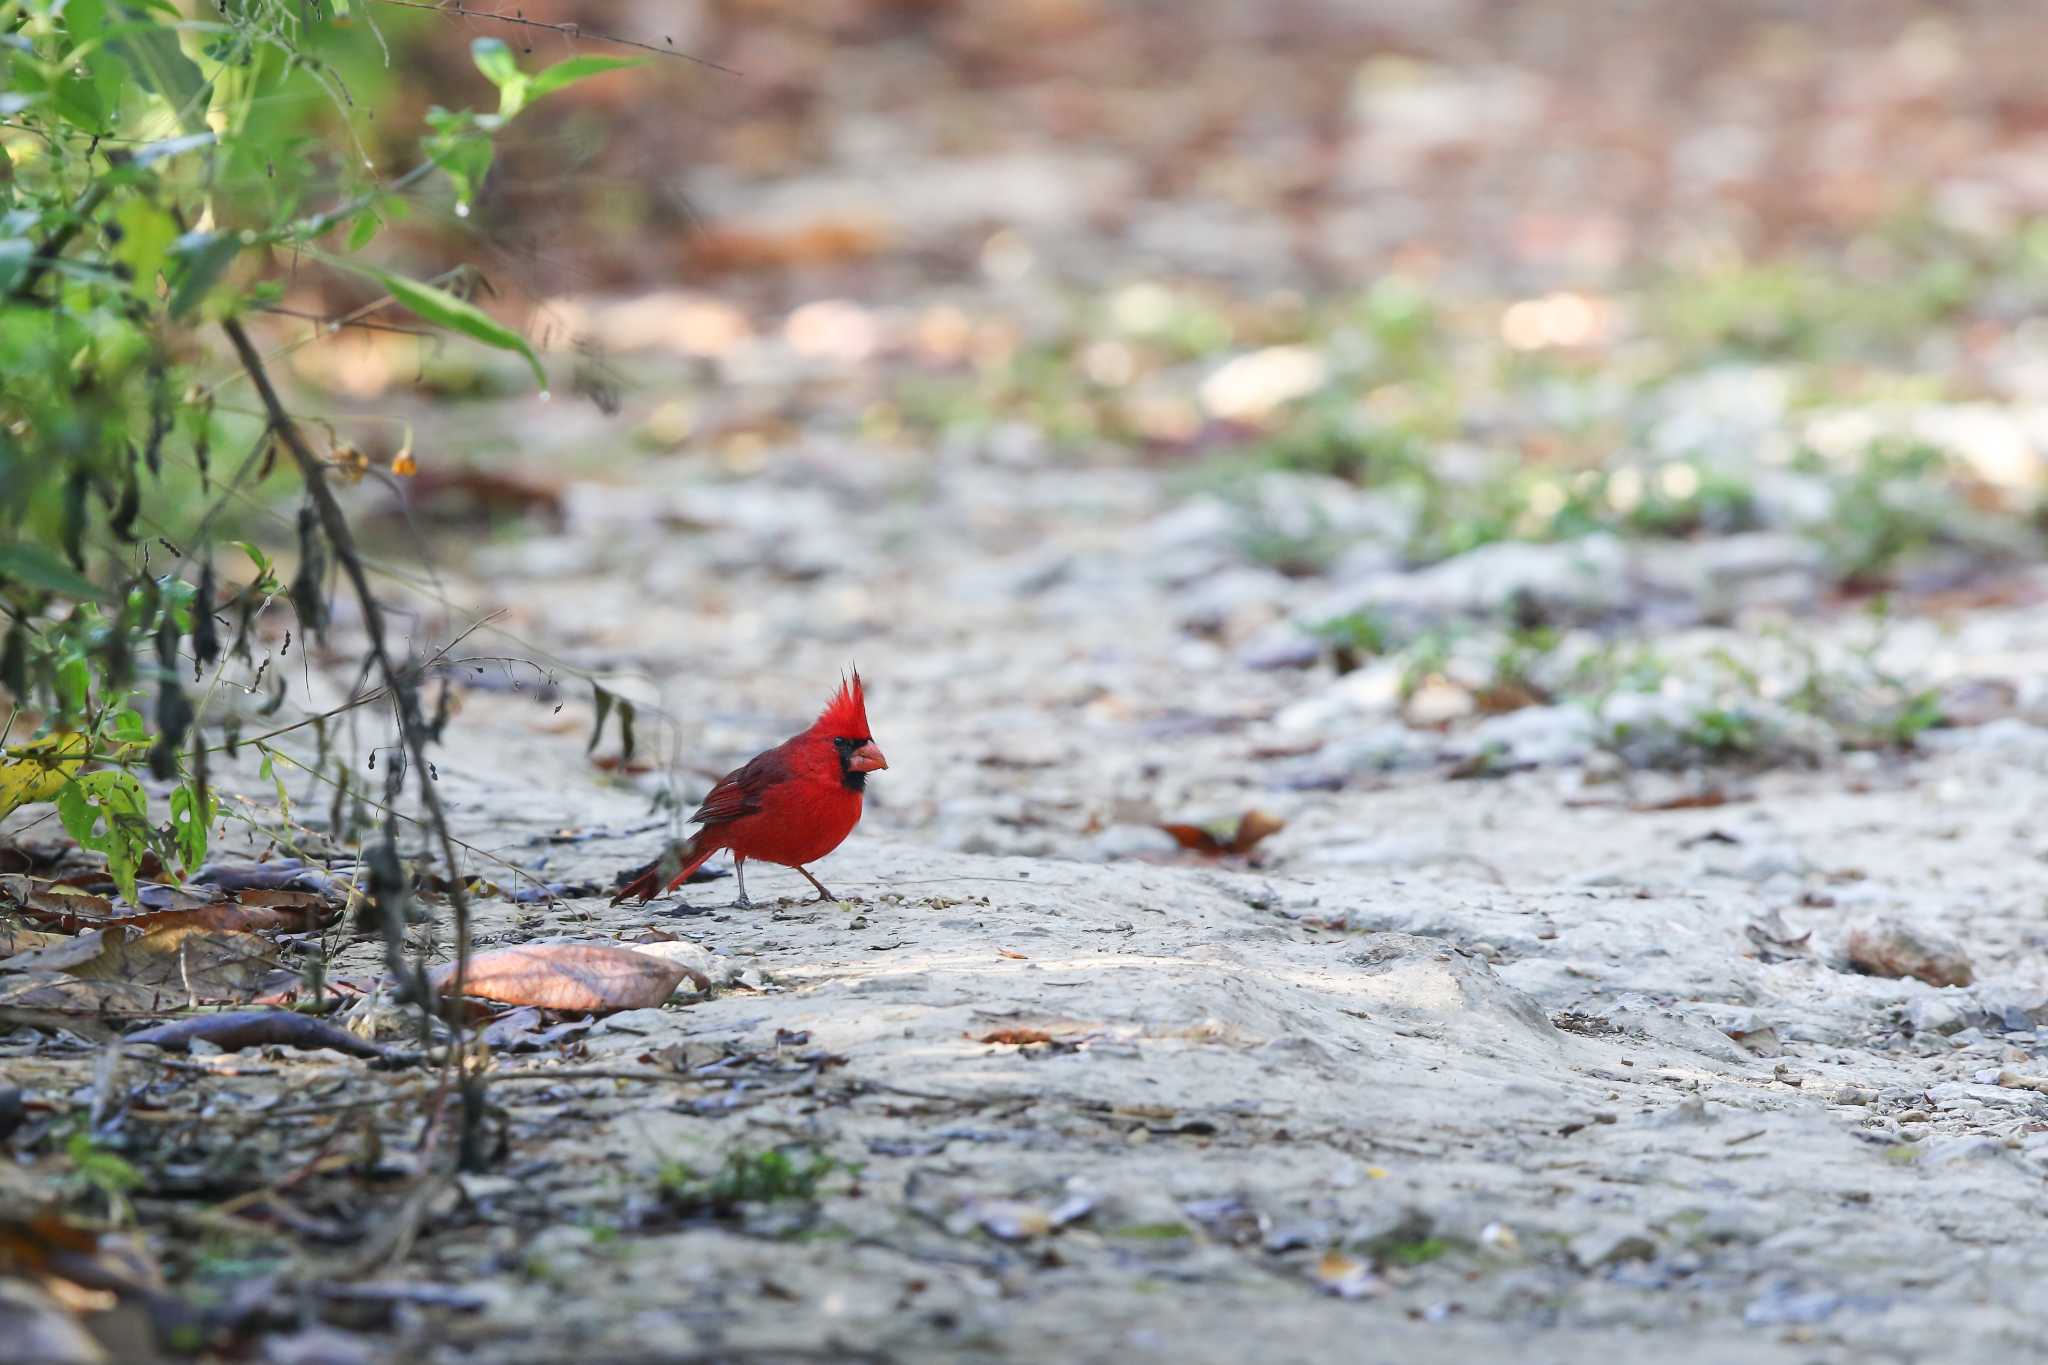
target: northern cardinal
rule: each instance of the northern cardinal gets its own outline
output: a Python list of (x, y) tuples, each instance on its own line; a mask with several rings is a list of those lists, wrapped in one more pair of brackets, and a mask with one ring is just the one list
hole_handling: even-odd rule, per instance
[[(889, 766), (870, 735), (860, 676), (856, 670), (809, 728), (727, 774), (712, 789), (689, 820), (704, 826), (680, 847), (680, 869), (663, 890), (672, 892), (717, 851), (730, 850), (739, 884), (738, 908), (751, 906), (744, 884), (744, 862), (753, 858), (794, 868), (817, 888), (821, 900), (836, 899), (804, 865), (828, 855), (846, 838), (861, 817), (866, 775)], [(660, 862), (642, 870), (613, 897), (612, 904), (636, 895), (642, 903), (655, 894)]]

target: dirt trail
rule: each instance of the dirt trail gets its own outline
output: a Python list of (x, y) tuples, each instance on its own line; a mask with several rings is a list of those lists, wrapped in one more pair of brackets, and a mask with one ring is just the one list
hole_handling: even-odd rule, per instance
[[(632, 938), (651, 926), (700, 944), (727, 985), (710, 1001), (614, 1017), (587, 1034), (578, 1067), (630, 1069), (737, 1057), (717, 1081), (500, 1086), (529, 1175), (465, 1179), (483, 1228), (425, 1239), (422, 1274), (486, 1289), (492, 1308), (420, 1329), (451, 1359), (480, 1342), (520, 1360), (809, 1349), (921, 1360), (986, 1350), (1021, 1359), (1314, 1359), (1349, 1341), (1369, 1359), (1582, 1359), (1596, 1350), (1688, 1360), (2020, 1359), (2048, 1345), (2025, 1309), (2048, 1239), (2028, 1231), (2042, 1209), (2048, 1096), (1995, 1081), (2045, 1070), (2034, 1023), (2048, 1014), (2032, 884), (2048, 738), (2018, 720), (1932, 734), (1919, 758), (1835, 757), (1819, 768), (1715, 779), (1726, 805), (1643, 811), (1662, 779), (1590, 780), (1587, 762), (1446, 782), (1444, 764), (1302, 782), (1300, 706), (1327, 686), (1312, 673), (1247, 670), (1184, 628), (1190, 610), (1157, 546), (1187, 514), (1147, 480), (1116, 471), (1046, 482), (966, 463), (925, 489), (938, 506), (980, 510), (951, 535), (921, 507), (909, 540), (885, 489), (800, 463), (757, 485), (645, 491), (578, 577), (510, 578), (514, 555), (486, 554), (493, 581), (452, 585), (549, 621), (564, 653), (643, 671), (689, 730), (688, 762), (714, 768), (800, 721), (840, 660), (858, 657), (893, 768), (873, 782), (869, 820), (819, 871), (850, 905), (805, 904), (794, 874), (763, 873), (769, 908), (731, 912), (728, 881), (641, 910), (590, 900), (485, 908), (487, 938)], [(496, 689), (468, 693), (442, 782), (472, 839), (564, 882), (603, 880), (657, 848), (642, 779), (594, 787), (575, 711)], [(828, 1180), (813, 1214), (665, 1230), (649, 1193), (662, 1160), (698, 1167), (781, 1144), (808, 1144), (862, 1169)], [(1839, 957), (1850, 926), (1880, 912), (1960, 937), (1977, 965), (1965, 990), (1853, 974)], [(1288, 821), (1251, 866), (1172, 854), (1146, 820), (1230, 814), (1254, 804)], [(721, 562), (845, 554), (848, 564), (733, 600), (718, 584)], [(2040, 648), (2024, 612), (1989, 612), (1948, 634)], [(645, 510), (660, 501), (720, 508), (721, 530), (676, 534)], [(608, 611), (662, 580), (700, 585), (653, 609), (659, 628)], [(1361, 721), (1322, 721), (1306, 738), (1339, 751)], [(567, 809), (581, 830), (642, 832), (550, 845)], [(851, 575), (862, 541), (892, 542), (891, 556)], [(1006, 1030), (1038, 1030), (1052, 1042), (984, 1042)]]

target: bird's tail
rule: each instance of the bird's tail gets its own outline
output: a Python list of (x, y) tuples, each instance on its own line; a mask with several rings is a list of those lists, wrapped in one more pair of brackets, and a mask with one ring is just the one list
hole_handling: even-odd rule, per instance
[[(659, 894), (674, 890), (681, 885), (717, 851), (717, 846), (710, 843), (701, 831), (675, 849), (680, 861), (680, 868)], [(664, 856), (638, 870), (632, 878), (616, 892), (610, 903), (616, 905), (629, 898), (636, 897), (641, 904), (656, 895), (663, 864), (668, 859)]]

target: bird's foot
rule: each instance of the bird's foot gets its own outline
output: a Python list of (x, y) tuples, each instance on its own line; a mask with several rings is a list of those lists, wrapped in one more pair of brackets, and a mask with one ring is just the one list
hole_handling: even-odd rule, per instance
[(754, 903), (743, 891), (732, 904), (731, 909), (750, 909), (754, 907)]

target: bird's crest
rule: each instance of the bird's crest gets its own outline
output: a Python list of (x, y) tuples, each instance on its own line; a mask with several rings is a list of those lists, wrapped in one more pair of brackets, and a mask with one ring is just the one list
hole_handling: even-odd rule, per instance
[(867, 739), (871, 734), (865, 710), (862, 681), (856, 668), (849, 681), (844, 681), (812, 726), (814, 732), (840, 738)]

